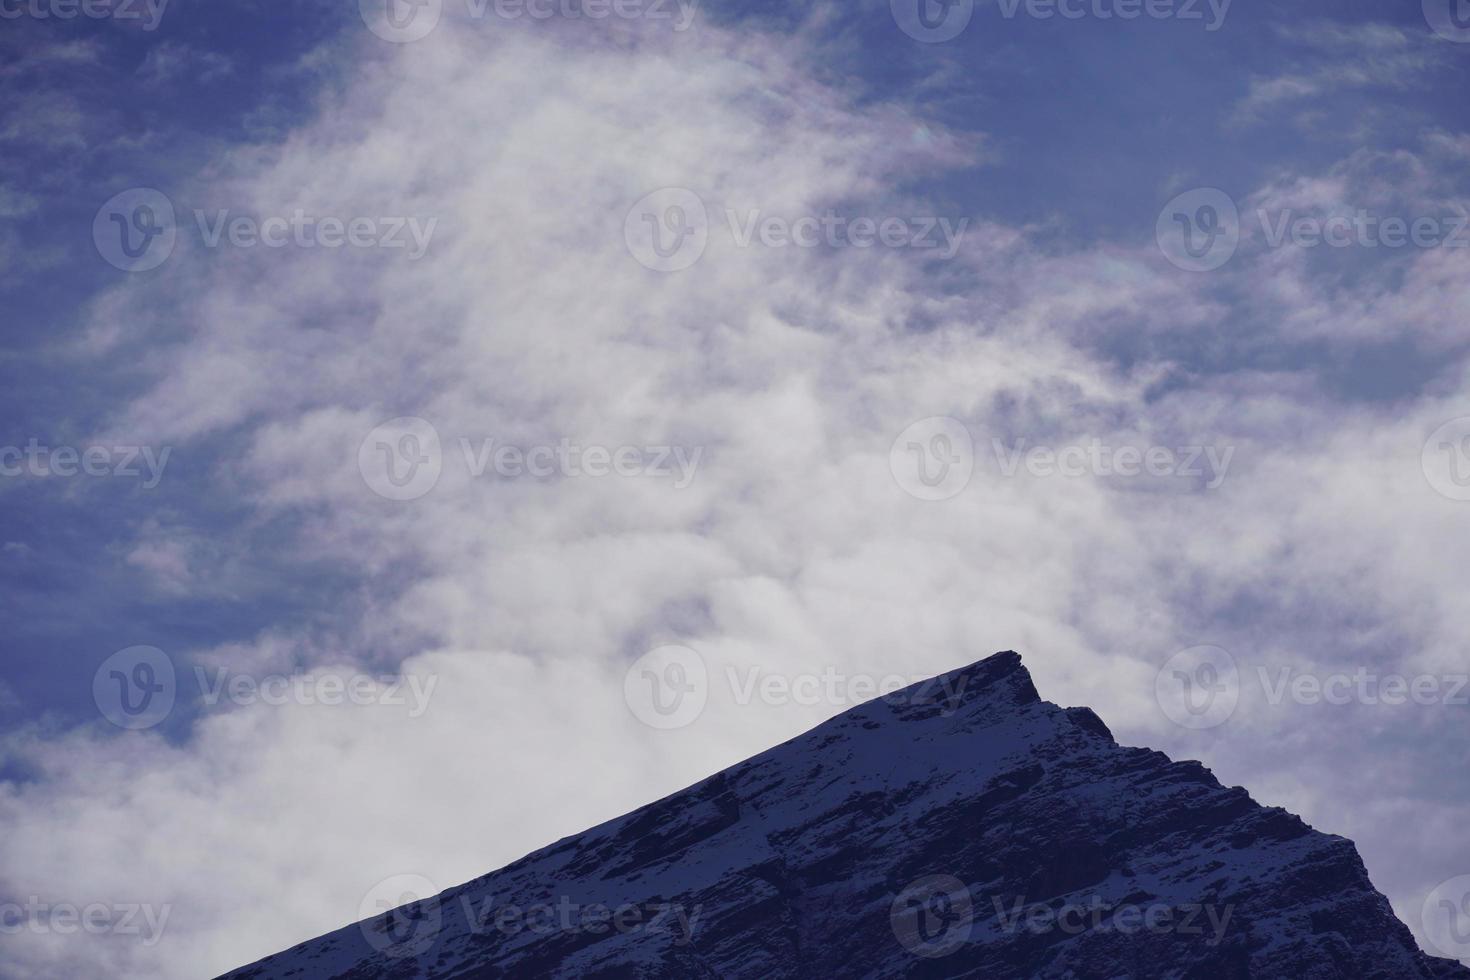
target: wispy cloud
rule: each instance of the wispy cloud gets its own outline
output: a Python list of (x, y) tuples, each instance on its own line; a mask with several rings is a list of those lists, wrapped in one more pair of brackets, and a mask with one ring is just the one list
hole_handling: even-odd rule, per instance
[[(1278, 28), (1281, 39), (1294, 46), (1302, 63), (1297, 69), (1277, 75), (1251, 77), (1247, 94), (1234, 107), (1228, 120), (1239, 127), (1258, 123), (1271, 114), (1311, 106), (1311, 100), (1323, 95), (1338, 95), (1351, 90), (1389, 89), (1402, 91), (1423, 82), (1428, 74), (1444, 65), (1445, 51), (1424, 33), (1385, 25), (1318, 22), (1310, 25)], [(1348, 120), (1322, 120), (1326, 124), (1350, 125)]]
[[(1248, 237), (1234, 262), (1207, 276), (1171, 267), (1150, 242), (1154, 212), (1085, 247), (1040, 240), (1037, 230), (953, 211), (942, 178), (984, 174), (986, 141), (827, 78), (804, 40), (716, 30), (596, 35), (524, 25), (443, 25), (432, 44), (351, 49), (349, 84), (323, 92), (320, 111), (277, 142), (233, 146), (171, 192), (181, 236), (159, 274), (132, 276), (95, 302), (82, 352), (94, 363), (141, 363), (142, 380), (97, 428), (96, 439), (167, 445), (245, 513), (223, 529), (179, 515), (127, 527), (120, 562), (172, 599), (198, 599), (230, 579), (234, 543), (280, 521), (292, 556), (364, 581), (356, 631), (261, 622), (256, 638), (168, 651), (187, 678), (195, 667), (291, 673), (385, 669), (440, 679), (433, 705), (418, 718), (380, 705), (220, 704), (182, 733), (20, 730), (4, 750), (37, 776), (0, 794), (4, 891), (73, 899), (132, 894), (176, 907), (166, 939), (149, 949), (103, 937), (14, 937), (7, 955), (31, 973), (175, 978), (215, 973), (351, 920), (374, 881), (408, 871), (452, 884), (667, 792), (810, 726), (840, 705), (751, 706), (720, 698), (679, 738), (642, 728), (623, 702), (623, 668), (648, 647), (677, 639), (723, 668), (933, 673), (1002, 648), (1021, 648), (1048, 697), (1093, 705), (1123, 737), (1205, 760), (1269, 802), (1290, 802), (1325, 830), (1357, 834), (1372, 871), (1404, 910), (1428, 892), (1436, 867), (1470, 864), (1470, 847), (1449, 834), (1429, 847), (1394, 830), (1411, 808), (1447, 827), (1464, 803), (1432, 778), (1464, 734), (1451, 713), (1323, 715), (1248, 701), (1222, 737), (1189, 737), (1153, 701), (1156, 671), (1181, 646), (1220, 642), (1249, 663), (1445, 672), (1460, 664), (1470, 624), (1451, 541), (1465, 513), (1427, 483), (1419, 455), (1435, 426), (1464, 413), (1465, 355), (1466, 253), (1421, 249), (1354, 279)], [(1358, 154), (1327, 168), (1278, 173), (1241, 204), (1317, 212), (1411, 188), (1416, 202), (1450, 200), (1462, 135), (1438, 131), (1413, 151)], [(1231, 450), (1222, 483), (1005, 474), (998, 446), (1084, 447), (1094, 438), (1113, 446)], [(741, 243), (737, 226), (753, 211), (782, 224), (840, 216), (971, 219), (951, 259), (907, 247)], [(702, 453), (693, 481), (474, 471), (487, 439), (500, 447), (673, 447)], [(199, 222), (223, 212), (255, 222), (438, 220), (422, 258), (386, 248), (209, 244)], [(1328, 342), (1342, 356), (1408, 337), (1438, 360), (1439, 380), (1390, 406), (1338, 395), (1299, 351)], [(949, 417), (973, 437), (974, 477), (951, 500), (917, 500), (894, 473), (894, 441), (919, 419)], [(1361, 84), (1408, 84), (1421, 54), (1397, 30), (1316, 28), (1297, 40), (1318, 52), (1365, 51), (1379, 59)], [(404, 415), (425, 420), (439, 442), (387, 443), (438, 465), (433, 485), (400, 500), (368, 471), (382, 461), (374, 430)], [(632, 232), (687, 230), (696, 203), (706, 214), (704, 250), (685, 269), (661, 272)], [(1262, 112), (1331, 82), (1323, 67), (1258, 102)], [(673, 187), (687, 210), (641, 215), (634, 203)], [(472, 813), (424, 832), (424, 813)], [(152, 642), (119, 624), (119, 646)]]

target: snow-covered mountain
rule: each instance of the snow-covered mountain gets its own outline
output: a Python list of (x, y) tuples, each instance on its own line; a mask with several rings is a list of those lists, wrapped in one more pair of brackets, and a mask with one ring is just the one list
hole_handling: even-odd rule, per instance
[(1423, 954), (1370, 881), (1351, 841), (1317, 832), (1282, 809), (1259, 806), (1243, 789), (1222, 787), (1202, 765), (1118, 745), (1096, 713), (1041, 701), (1018, 655), (1008, 651), (896, 694), (861, 705), (782, 745), (623, 817), (569, 838), (459, 887), (322, 936), (227, 975), (233, 978), (648, 977), (934, 977), (1228, 980), (1232, 978), (1470, 978), (1470, 968)]

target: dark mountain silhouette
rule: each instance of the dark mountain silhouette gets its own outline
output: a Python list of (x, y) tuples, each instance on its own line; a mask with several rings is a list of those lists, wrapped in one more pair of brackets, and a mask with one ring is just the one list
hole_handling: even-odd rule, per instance
[(1256, 804), (1243, 788), (1223, 788), (1203, 765), (1117, 744), (1096, 713), (1041, 701), (1018, 654), (1009, 652), (857, 707), (782, 745), (646, 807), (543, 849), (497, 872), (310, 941), (227, 975), (234, 978), (661, 977), (753, 978), (924, 977), (1229, 980), (1233, 978), (1466, 978), (1470, 968), (1424, 954), (1369, 879), (1352, 842), (1315, 831), (1289, 812)]

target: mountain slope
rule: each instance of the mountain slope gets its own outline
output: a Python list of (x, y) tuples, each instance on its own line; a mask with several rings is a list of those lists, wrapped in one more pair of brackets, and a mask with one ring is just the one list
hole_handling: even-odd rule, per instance
[(1470, 969), (1423, 954), (1369, 879), (1351, 841), (1315, 832), (1294, 815), (1254, 803), (1242, 788), (1223, 788), (1202, 765), (1119, 745), (1093, 711), (1041, 701), (1018, 655), (1007, 652), (844, 713), (807, 733), (651, 805), (565, 840), (441, 895), (338, 930), (231, 973), (232, 978), (603, 977), (785, 977), (1205, 978), (1465, 978)]

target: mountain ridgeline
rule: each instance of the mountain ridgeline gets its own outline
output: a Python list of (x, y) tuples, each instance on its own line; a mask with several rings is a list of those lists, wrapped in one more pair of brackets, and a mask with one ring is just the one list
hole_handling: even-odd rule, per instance
[(1257, 805), (1241, 787), (1224, 787), (1201, 765), (1118, 744), (1095, 712), (1042, 701), (1017, 653), (1004, 652), (924, 684), (860, 705), (791, 740), (648, 806), (542, 849), (496, 872), (353, 924), (228, 974), (234, 980), (425, 978), (749, 978), (928, 977), (1211, 980), (1369, 978), (1470, 978), (1470, 968), (1424, 954), (1371, 882), (1351, 841), (1317, 832), (1285, 810)]

